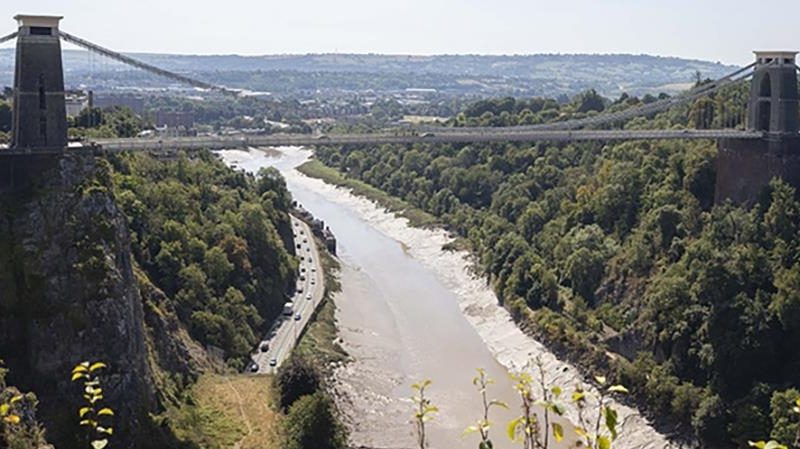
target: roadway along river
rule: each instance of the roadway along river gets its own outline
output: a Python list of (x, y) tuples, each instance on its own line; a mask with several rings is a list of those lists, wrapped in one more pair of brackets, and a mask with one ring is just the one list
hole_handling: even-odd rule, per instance
[[(409, 448), (415, 445), (410, 419), (413, 411), (410, 384), (423, 379), (431, 379), (430, 398), (441, 410), (428, 427), (432, 449), (477, 447), (477, 435), (462, 437), (463, 430), (482, 414), (480, 397), (471, 383), (476, 368), (484, 368), (496, 383), (489, 388), (489, 397), (506, 401), (511, 410), (496, 409), (493, 413), (493, 440), (497, 448), (518, 447), (505, 436), (505, 425), (519, 413), (518, 400), (506, 368), (497, 361), (495, 354), (506, 366), (521, 367), (532, 353), (544, 355), (548, 376), (569, 390), (580, 378), (574, 368), (561, 363), (540, 345), (521, 334), (508, 319), (507, 314), (491, 302), (465, 304), (465, 297), (492, 297), (482, 281), (444, 277), (438, 263), (447, 268), (464, 262), (440, 252), (441, 243), (433, 238), (420, 242), (420, 248), (407, 247), (388, 235), (386, 229), (397, 224), (393, 217), (338, 190), (299, 174), (294, 168), (311, 156), (309, 151), (283, 148), (281, 152), (242, 151), (234, 150), (222, 152), (227, 163), (254, 172), (264, 166), (274, 166), (282, 172), (295, 199), (327, 224), (336, 235), (341, 263), (342, 293), (336, 296), (338, 326), (345, 348), (355, 360), (337, 371), (335, 386), (339, 403), (353, 431), (351, 437), (354, 445), (375, 448)], [(631, 416), (629, 441), (614, 447), (627, 448), (664, 447), (662, 438), (635, 416)], [(632, 412), (625, 407), (619, 414), (625, 417)]]

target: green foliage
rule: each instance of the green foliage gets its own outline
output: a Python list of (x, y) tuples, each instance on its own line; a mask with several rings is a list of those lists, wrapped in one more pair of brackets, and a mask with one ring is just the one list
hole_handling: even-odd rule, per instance
[(484, 369), (478, 369), (478, 376), (474, 377), (472, 383), (477, 388), (482, 400), (483, 413), (481, 418), (477, 420), (476, 424), (468, 427), (465, 431), (465, 434), (473, 433), (477, 432), (481, 439), (479, 445), (479, 449), (493, 449), (493, 444), (489, 436), (489, 432), (492, 426), (489, 416), (492, 407), (498, 407), (508, 409), (508, 405), (501, 401), (493, 399), (489, 400), (487, 394), (487, 390), (488, 386), (494, 383), (494, 380), (488, 377)]
[(265, 324), (277, 317), (292, 283), (295, 263), (287, 244), (291, 235), (288, 213), (291, 201), (282, 178), (276, 173), (265, 171), (257, 178), (229, 169), (211, 153), (202, 153), (190, 158), (182, 156), (172, 161), (160, 161), (142, 154), (118, 156), (112, 160), (114, 193), (128, 220), (135, 260), (155, 286), (162, 289), (174, 306), (179, 318), (201, 344), (221, 347), (232, 366), (243, 367)]
[(415, 411), (412, 417), (412, 421), (414, 425), (415, 433), (417, 440), (417, 444), (420, 449), (426, 449), (429, 443), (426, 431), (426, 423), (434, 418), (435, 414), (439, 411), (437, 407), (432, 404), (430, 398), (426, 397), (426, 389), (433, 383), (429, 380), (422, 381), (411, 386), (415, 394), (411, 398), (415, 406)]
[(277, 375), (277, 382), (280, 392), (280, 405), (282, 409), (286, 410), (297, 400), (303, 396), (312, 394), (320, 389), (322, 380), (320, 374), (315, 366), (311, 362), (304, 358), (295, 356), (290, 356), (282, 365), (279, 369)]
[[(601, 145), (593, 143), (553, 144), (507, 144), (385, 145), (368, 152), (348, 147), (317, 148), (316, 157), (338, 172), (339, 184), (366, 183), (372, 197), (392, 195), (432, 214), (473, 250), (478, 271), (486, 275), (503, 303), (524, 328), (577, 359), (588, 368), (607, 370), (624, 379), (642, 404), (662, 418), (692, 429), (704, 443), (728, 444), (736, 436), (730, 431), (744, 418), (764, 422), (762, 398), (779, 388), (800, 387), (796, 374), (799, 365), (800, 323), (800, 205), (793, 187), (774, 179), (757, 206), (747, 209), (729, 204), (713, 205), (716, 146), (708, 141), (649, 141)], [(548, 99), (499, 99), (476, 101), (450, 122), (450, 126), (494, 126), (549, 122), (584, 117), (603, 107), (615, 111), (656, 100), (625, 96), (614, 102), (600, 101), (589, 91), (566, 105)], [(688, 114), (701, 127), (721, 125), (723, 111), (731, 112), (747, 89), (737, 83), (683, 109), (625, 123), (627, 129), (686, 127)], [(613, 336), (626, 343), (625, 355), (649, 354), (649, 360), (608, 360)], [(765, 395), (750, 395), (756, 385), (766, 385)]]
[(283, 447), (287, 449), (342, 449), (346, 447), (346, 440), (344, 432), (337, 420), (335, 407), (331, 399), (321, 392), (302, 396), (290, 406), (285, 421), (285, 442)]

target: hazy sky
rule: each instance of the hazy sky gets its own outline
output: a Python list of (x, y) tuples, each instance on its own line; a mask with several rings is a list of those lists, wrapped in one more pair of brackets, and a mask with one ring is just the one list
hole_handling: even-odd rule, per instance
[(800, 49), (800, 0), (355, 0), (261, 0), (3, 0), (0, 4), (0, 35), (13, 31), (17, 25), (11, 19), (17, 12), (64, 15), (63, 30), (119, 51), (214, 54), (226, 53), (249, 54), (336, 52), (414, 54), (467, 53), (486, 54), (577, 53), (642, 53), (686, 57), (740, 64), (750, 62), (752, 49)]

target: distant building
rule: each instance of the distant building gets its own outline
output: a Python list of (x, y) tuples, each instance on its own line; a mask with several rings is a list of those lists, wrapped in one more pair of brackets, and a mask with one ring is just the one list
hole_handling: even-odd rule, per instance
[(165, 126), (169, 128), (177, 128), (182, 127), (188, 130), (194, 127), (194, 112), (189, 112), (173, 111), (157, 110), (155, 113), (155, 124), (157, 127), (161, 127)]
[(67, 92), (65, 96), (65, 108), (67, 117), (78, 117), (82, 111), (90, 106), (89, 96), (81, 92)]
[(116, 106), (129, 108), (136, 114), (140, 116), (144, 116), (145, 106), (144, 98), (135, 95), (125, 94), (120, 94), (112, 95), (105, 94), (101, 95), (95, 95), (93, 100), (94, 106), (104, 109)]

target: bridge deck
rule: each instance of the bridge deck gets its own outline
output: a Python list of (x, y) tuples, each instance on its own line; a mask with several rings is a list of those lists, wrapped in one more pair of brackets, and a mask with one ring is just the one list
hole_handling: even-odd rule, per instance
[[(680, 139), (757, 139), (765, 137), (761, 132), (735, 130), (521, 130), (472, 131), (465, 128), (448, 128), (434, 133), (427, 133), (420, 135), (408, 135), (383, 133), (371, 134), (340, 134), (325, 136), (295, 135), (284, 134), (257, 136), (184, 137), (180, 138), (150, 139), (122, 138), (114, 139), (97, 139), (81, 145), (71, 145), (69, 151), (84, 151), (98, 149), (109, 151), (139, 151), (181, 149), (186, 150), (241, 148), (255, 146), (294, 146), (367, 145), (421, 143), (466, 143), (489, 142), (531, 142), (606, 141)], [(6, 155), (43, 154), (35, 149), (0, 149), (0, 156)]]

